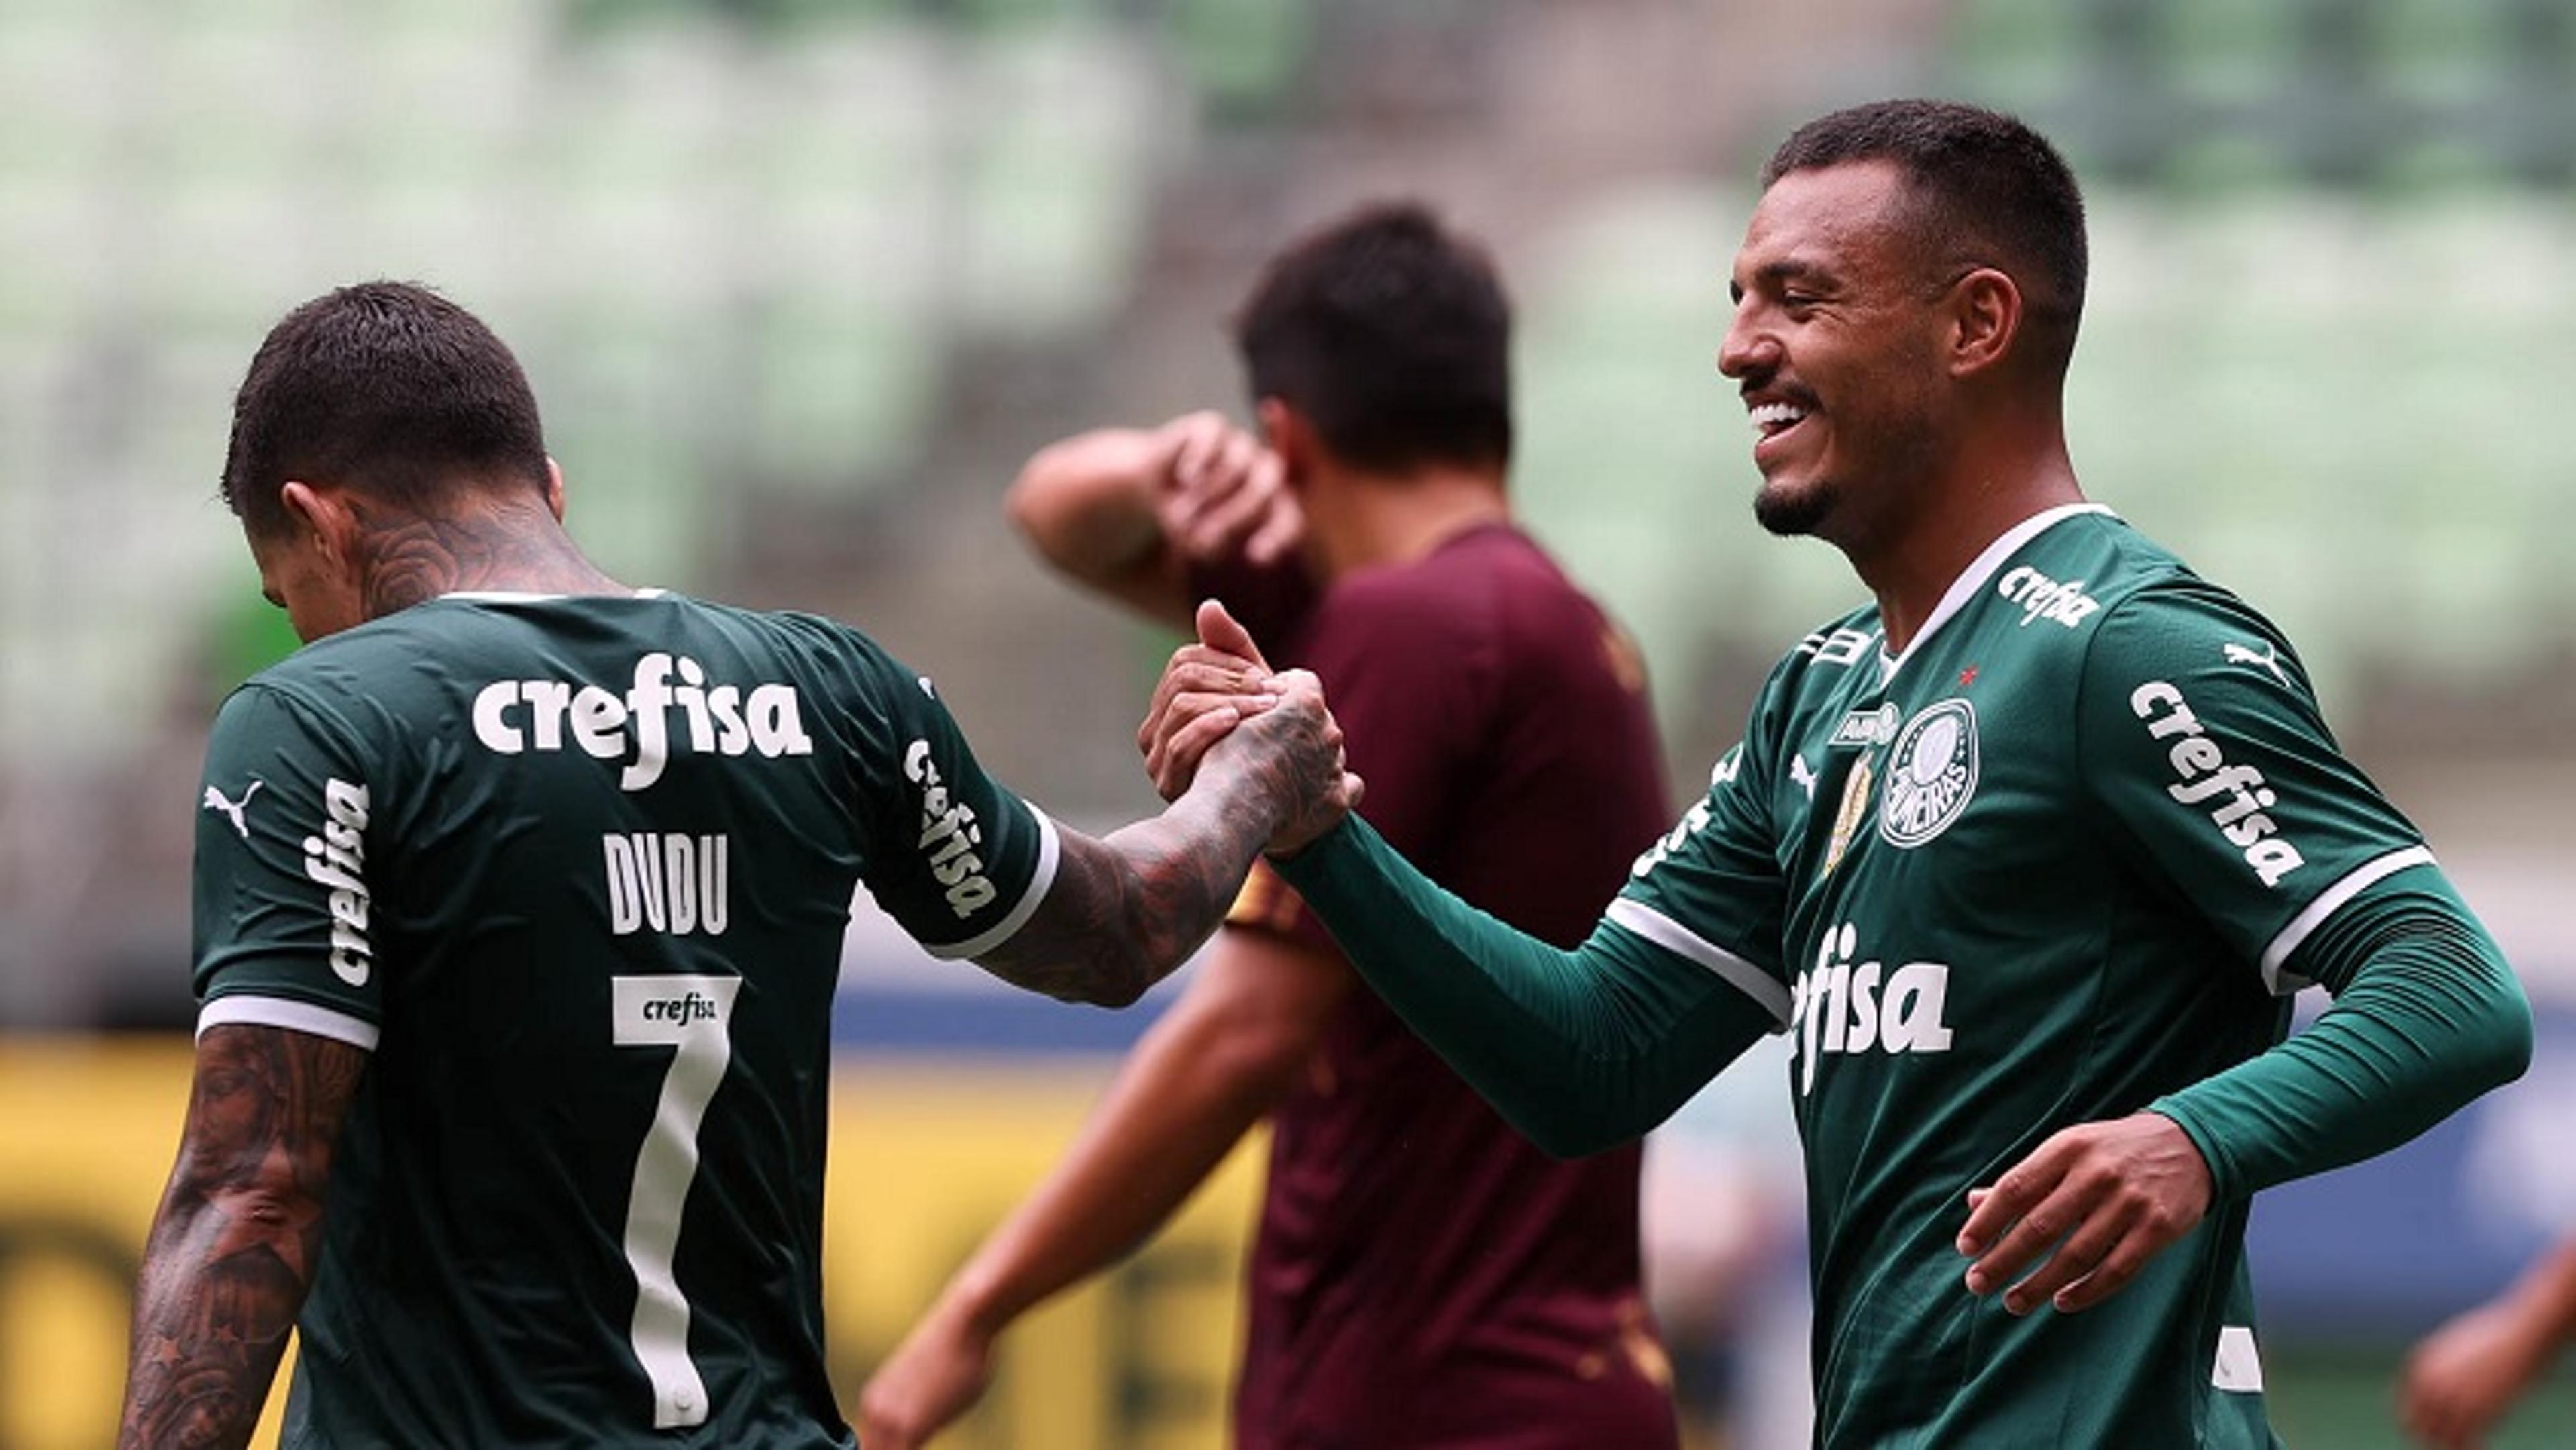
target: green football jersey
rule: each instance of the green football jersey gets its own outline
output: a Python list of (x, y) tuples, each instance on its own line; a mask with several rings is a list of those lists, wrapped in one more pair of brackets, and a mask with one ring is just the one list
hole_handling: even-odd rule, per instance
[(2262, 1052), (2285, 1034), (2307, 940), (2335, 911), (2432, 862), (2417, 832), (2338, 751), (2293, 652), (2263, 618), (2097, 507), (2079, 504), (2037, 516), (1998, 540), (1957, 581), (1900, 657), (1888, 657), (1874, 607), (1812, 635), (1777, 667), (1703, 801), (1640, 861), (1609, 922), (1716, 972), (1770, 1008), (1793, 1038), (1790, 1090), (1807, 1154), (1820, 1441), (1837, 1446), (2261, 1445), (2268, 1442), (2243, 1245), (2246, 1202), (2223, 1203), (2112, 1299), (2082, 1313), (2015, 1316), (1964, 1288), (1966, 1197), (2065, 1126), (2121, 1116)]
[(819, 1268), (832, 998), (853, 887), (860, 882), (935, 956), (973, 957), (1010, 937), (1048, 889), (1057, 853), (1052, 824), (985, 776), (931, 685), (856, 632), (828, 621), (647, 594), (630, 597), (447, 596), (317, 642), (246, 684), (226, 702), (212, 732), (196, 846), (195, 965), (201, 1024), (267, 1024), (333, 1037), (372, 1050), (329, 1185), (324, 1249), (304, 1312), (284, 1443), (293, 1446), (559, 1445), (848, 1446), (825, 1374)]

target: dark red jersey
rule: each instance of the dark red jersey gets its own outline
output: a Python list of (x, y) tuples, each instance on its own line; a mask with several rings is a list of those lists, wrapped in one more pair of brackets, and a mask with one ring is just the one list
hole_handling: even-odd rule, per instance
[[(1236, 1403), (1238, 1443), (1247, 1450), (1474, 1446), (1537, 1450), (1668, 1450), (1678, 1438), (1663, 1358), (1640, 1291), (1637, 1146), (1560, 1163), (1523, 1140), (1370, 992), (1348, 997), (1299, 1083), (1274, 1115), (1270, 1170), (1249, 1277), (1249, 1335)], [(1627, 640), (1525, 534), (1501, 525), (1470, 529), (1416, 562), (1353, 572), (1319, 595), (1302, 575), (1208, 577), (1275, 662), (1314, 669), (1346, 734), (1349, 763), (1368, 783), (1362, 814), (1437, 881), (1500, 918), (1565, 947), (1581, 942), (1670, 814), (1638, 658)], [(1274, 931), (1332, 951), (1331, 940), (1289, 889), (1264, 868), (1247, 884), (1229, 929)]]

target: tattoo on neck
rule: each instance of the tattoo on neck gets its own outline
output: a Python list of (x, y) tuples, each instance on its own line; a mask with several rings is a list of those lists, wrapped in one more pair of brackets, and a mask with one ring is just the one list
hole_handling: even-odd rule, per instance
[(364, 593), (370, 617), (380, 617), (450, 592), (475, 589), (503, 589), (534, 592), (597, 592), (610, 583), (576, 553), (558, 532), (508, 510), (471, 509), (451, 515), (360, 516), (361, 544), (366, 567)]

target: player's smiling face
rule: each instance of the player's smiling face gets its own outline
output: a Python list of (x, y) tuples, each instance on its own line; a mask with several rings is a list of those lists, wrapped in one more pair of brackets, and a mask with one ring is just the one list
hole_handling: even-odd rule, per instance
[(1738, 381), (1755, 437), (1753, 458), (1764, 479), (1754, 504), (1758, 519), (1775, 534), (1815, 534), (1848, 548), (1866, 542), (1900, 514), (1937, 450), (1943, 368), (1938, 349), (1939, 309), (1907, 233), (1905, 183), (1895, 163), (1872, 160), (1790, 172), (1773, 183), (1757, 206), (1732, 271), (1736, 311), (1718, 358), (1721, 372)]

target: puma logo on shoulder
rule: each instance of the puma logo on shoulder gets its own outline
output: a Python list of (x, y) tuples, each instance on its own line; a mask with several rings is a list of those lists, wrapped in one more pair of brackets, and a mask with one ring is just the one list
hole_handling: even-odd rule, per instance
[(2278, 658), (2277, 645), (2268, 644), (2260, 654), (2248, 647), (2234, 643), (2223, 643), (2222, 648), (2226, 662), (2257, 665), (2267, 670), (2285, 687), (2290, 684)]
[(239, 835), (246, 840), (249, 834), (246, 821), (246, 809), (251, 800), (265, 783), (257, 778), (252, 778), (249, 786), (239, 801), (228, 800), (218, 788), (212, 785), (207, 786), (201, 803), (203, 809), (216, 811), (228, 817)]

